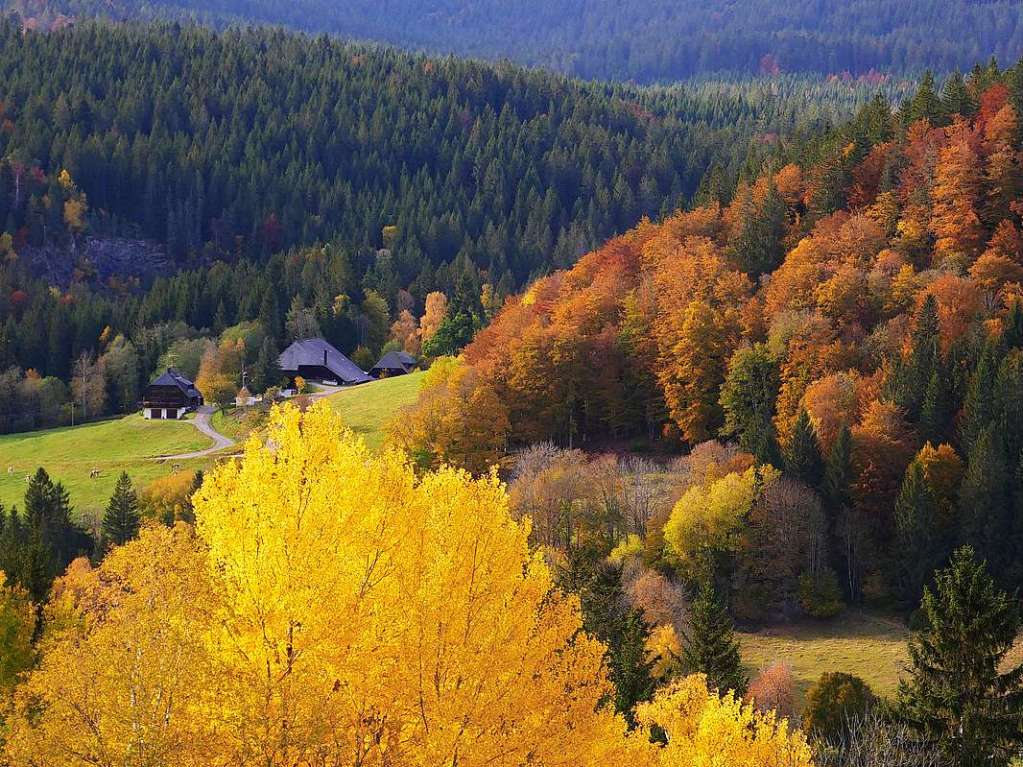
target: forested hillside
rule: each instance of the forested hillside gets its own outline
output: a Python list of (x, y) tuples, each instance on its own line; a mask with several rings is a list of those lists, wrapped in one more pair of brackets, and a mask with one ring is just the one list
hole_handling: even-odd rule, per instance
[[(752, 617), (795, 591), (800, 557), (808, 556), (817, 575), (833, 568), (848, 599), (878, 598), (914, 605), (930, 575), (959, 543), (970, 543), (1009, 587), (1023, 584), (1023, 254), (1020, 143), (1021, 70), (988, 70), (935, 94), (929, 81), (898, 114), (879, 100), (797, 162), (775, 165), (739, 189), (728, 206), (709, 205), (641, 226), (583, 258), (575, 268), (538, 281), (509, 303), (465, 351), (466, 366), (442, 373), (395, 426), (395, 439), (427, 463), (453, 461), (479, 469), (511, 447), (551, 440), (566, 446), (657, 435), (706, 457), (724, 448), (698, 445), (717, 438), (730, 440), (763, 470), (755, 476), (736, 456), (712, 458), (731, 479), (717, 486), (718, 472), (665, 524), (647, 526), (646, 557), (690, 570), (709, 567), (730, 581)], [(781, 511), (762, 510), (767, 519), (746, 518), (740, 498), (751, 498), (777, 468), (806, 490), (806, 503), (825, 514), (802, 544)], [(765, 562), (763, 548), (770, 540), (787, 541), (777, 555), (794, 567), (786, 577)], [(536, 525), (560, 525), (557, 513)], [(799, 492), (778, 503), (800, 505)]]
[(851, 0), (802, 0), (780, 3), (769, 0), (635, 0), (626, 4), (609, 0), (405, 0), (294, 0), (284, 3), (267, 0), (158, 0), (143, 4), (122, 0), (6, 0), (6, 5), (38, 25), (67, 23), (65, 16), (98, 15), (119, 19), (194, 19), (215, 24), (265, 23), (439, 52), (496, 58), (549, 67), (580, 77), (658, 82), (710, 72), (730, 72), (745, 75), (776, 71), (824, 74), (941, 70), (964, 69), (992, 55), (1009, 62), (1023, 54), (1023, 10), (1013, 1), (973, 2), (969, 0)]
[(378, 353), (398, 319), (414, 329), (432, 291), (444, 293), (460, 326), (444, 336), (447, 350), (465, 344), (506, 296), (552, 268), (565, 267), (613, 234), (673, 210), (692, 197), (725, 198), (742, 170), (795, 135), (818, 133), (870, 96), (870, 84), (837, 82), (808, 88), (795, 77), (751, 87), (724, 85), (649, 90), (592, 85), (513, 67), (426, 58), (271, 31), (215, 33), (199, 28), (113, 26), (95, 23), (48, 33), (23, 32), (12, 22), (0, 27), (0, 370), (21, 369), (9, 381), (44, 380), (22, 399), (9, 394), (1, 419), (16, 411), (22, 429), (40, 422), (29, 414), (46, 412), (46, 426), (68, 420), (66, 387), (83, 355), (97, 359), (113, 348), (128, 355), (109, 365), (108, 383), (79, 367), (107, 395), (79, 408), (95, 414), (133, 408), (133, 398), (170, 346), (255, 320), (279, 349), (293, 333), (320, 332), (347, 354), (362, 346), (361, 362)]

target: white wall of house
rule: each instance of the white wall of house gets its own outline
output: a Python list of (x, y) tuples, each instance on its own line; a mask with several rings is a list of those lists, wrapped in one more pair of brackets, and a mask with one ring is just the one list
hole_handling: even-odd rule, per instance
[(184, 409), (168, 408), (144, 408), (143, 411), (144, 418), (151, 420), (173, 419), (176, 420), (185, 413)]

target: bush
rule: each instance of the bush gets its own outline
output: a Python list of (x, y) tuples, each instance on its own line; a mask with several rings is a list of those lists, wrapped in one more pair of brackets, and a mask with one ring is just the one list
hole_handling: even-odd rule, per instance
[(833, 741), (845, 738), (853, 724), (864, 717), (877, 704), (877, 698), (866, 683), (858, 677), (840, 672), (826, 672), (807, 692), (803, 718), (803, 728), (811, 736), (819, 740)]
[(776, 662), (763, 669), (750, 683), (747, 694), (757, 708), (764, 713), (774, 709), (778, 716), (794, 721), (796, 713), (796, 684), (791, 666), (783, 662)]
[(838, 615), (845, 607), (837, 577), (832, 570), (826, 569), (815, 578), (809, 573), (803, 573), (799, 580), (799, 593), (800, 605), (807, 615), (817, 618), (829, 618)]

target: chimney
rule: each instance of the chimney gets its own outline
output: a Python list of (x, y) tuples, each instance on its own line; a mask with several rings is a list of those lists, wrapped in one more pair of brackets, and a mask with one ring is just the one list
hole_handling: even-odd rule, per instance
[(327, 351), (325, 348), (323, 351), (323, 366), (326, 367), (327, 365)]

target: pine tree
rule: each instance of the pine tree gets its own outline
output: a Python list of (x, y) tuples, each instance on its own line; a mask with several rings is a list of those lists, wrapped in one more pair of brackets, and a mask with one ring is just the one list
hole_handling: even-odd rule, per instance
[(744, 694), (748, 681), (742, 669), (739, 642), (735, 639), (732, 622), (725, 608), (719, 603), (712, 585), (704, 583), (691, 606), (689, 624), (685, 632), (682, 654), (682, 666), (686, 673), (702, 673), (707, 676), (708, 686), (722, 693), (732, 689), (739, 695)]
[(723, 435), (736, 437), (741, 448), (755, 457), (759, 463), (779, 466), (781, 462), (772, 418), (780, 384), (777, 361), (764, 343), (736, 351), (730, 360), (725, 381), (721, 388), (720, 404), (725, 414), (725, 422), (721, 431)]
[(937, 524), (937, 503), (934, 492), (927, 480), (923, 465), (919, 459), (912, 462), (908, 468), (895, 505), (896, 542), (898, 554), (895, 564), (897, 585), (905, 604), (916, 604), (920, 598), (924, 585), (940, 561), (939, 542), (936, 538)]
[(927, 119), (933, 124), (942, 116), (943, 106), (935, 88), (935, 79), (933, 73), (928, 70), (924, 75), (916, 94), (904, 107), (902, 112), (903, 122), (908, 124), (920, 119)]
[(141, 520), (137, 493), (127, 473), (122, 472), (116, 484), (101, 523), (103, 545), (107, 547), (123, 545), (138, 536)]
[(824, 495), (832, 509), (836, 510), (850, 504), (849, 489), (852, 473), (852, 438), (851, 431), (848, 426), (844, 426), (835, 441), (825, 467), (824, 484)]
[(1009, 495), (1010, 471), (993, 428), (989, 427), (981, 432), (968, 456), (967, 468), (961, 484), (959, 499), (960, 540), (974, 547), (978, 554), (990, 563), (997, 573), (1005, 574), (1003, 568), (1011, 558), (1011, 542), (1012, 522), (1010, 518)]
[(936, 369), (932, 374), (926, 389), (920, 412), (919, 429), (923, 438), (936, 444), (942, 442), (951, 419), (950, 395), (947, 377), (943, 370)]
[(259, 353), (254, 363), (251, 367), (249, 381), (251, 391), (255, 393), (263, 393), (270, 387), (277, 384), (281, 378), (278, 361), (279, 355), (277, 345), (273, 337), (269, 336), (263, 340)]
[(987, 341), (970, 381), (964, 402), (961, 429), (961, 442), (964, 453), (969, 454), (981, 432), (991, 424), (996, 414), (996, 381), (1000, 355), (995, 341)]
[(22, 584), (32, 594), (33, 600), (39, 602), (43, 600), (53, 580), (78, 555), (90, 553), (92, 549), (92, 539), (72, 521), (69, 495), (61, 483), (54, 483), (44, 469), (39, 468), (30, 481), (25, 495), (23, 520), (26, 545), (24, 551), (26, 559), (22, 568), (23, 574)]
[(812, 487), (818, 487), (823, 480), (824, 464), (821, 456), (820, 445), (812, 422), (807, 411), (802, 408), (795, 424), (785, 455), (785, 471)]
[(935, 590), (925, 589), (921, 607), (928, 626), (909, 641), (910, 664), (909, 677), (900, 684), (899, 707), (903, 719), (926, 739), (939, 745), (953, 767), (1007, 766), (1023, 743), (1023, 665), (999, 672), (1006, 654), (1011, 650), (1021, 624), (1016, 600), (997, 588), (984, 563), (978, 563), (970, 546), (956, 551), (948, 568), (935, 574)]

